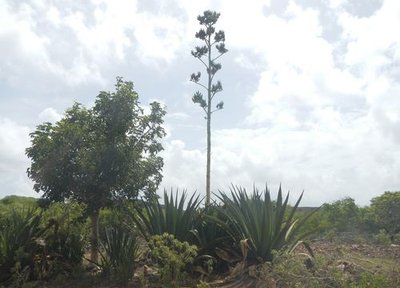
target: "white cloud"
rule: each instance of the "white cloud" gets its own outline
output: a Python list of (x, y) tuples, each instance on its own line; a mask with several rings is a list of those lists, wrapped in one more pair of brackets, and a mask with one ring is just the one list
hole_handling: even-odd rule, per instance
[[(13, 163), (21, 163), (25, 162), (24, 151), (29, 143), (29, 131), (28, 127), (20, 126), (16, 123), (8, 119), (0, 118), (0, 150), (3, 166), (5, 162)], [(13, 169), (13, 165), (8, 165), (9, 169)]]
[(181, 49), (184, 36), (184, 24), (177, 19), (170, 16), (153, 15), (148, 13), (137, 15), (137, 26), (134, 33), (136, 40), (139, 45), (136, 51), (138, 57), (147, 63), (153, 61), (162, 60), (170, 63), (176, 56), (177, 51)]
[(46, 61), (45, 47), (49, 40), (45, 37), (41, 37), (35, 33), (34, 33), (32, 25), (33, 21), (32, 16), (32, 8), (28, 5), (21, 5), (20, 9), (17, 13), (13, 13), (7, 2), (0, 6), (0, 52), (3, 58), (3, 60), (0, 65), (0, 78), (9, 78), (13, 79), (16, 73), (22, 73), (22, 65), (29, 65), (44, 64)]
[[(399, 86), (390, 78), (390, 74), (378, 69), (394, 62), (384, 54), (397, 55), (398, 36), (382, 36), (382, 42), (370, 48), (368, 36), (375, 22), (380, 22), (375, 31), (376, 41), (380, 40), (379, 33), (392, 27), (399, 6), (385, 6), (369, 18), (358, 19), (343, 12), (351, 21), (341, 21), (345, 31), (341, 39), (349, 47), (339, 57), (345, 59), (345, 66), (339, 66), (333, 56), (334, 46), (321, 37), (322, 32), (318, 11), (311, 9), (303, 9), (291, 1), (286, 13), (289, 18), (285, 19), (275, 16), (263, 17), (259, 12), (253, 13), (248, 25), (254, 27), (263, 27), (263, 37), (254, 35), (254, 30), (238, 29), (232, 24), (229, 29), (244, 37), (244, 41), (236, 43), (233, 35), (233, 45), (246, 49), (256, 49), (265, 60), (265, 69), (261, 75), (257, 92), (250, 99), (249, 106), (252, 110), (247, 119), (248, 129), (231, 129), (216, 131), (213, 139), (213, 189), (226, 188), (230, 182), (250, 186), (254, 182), (261, 184), (266, 180), (276, 186), (282, 181), (283, 185), (295, 191), (306, 189), (305, 204), (316, 205), (322, 201), (332, 201), (345, 196), (356, 198), (359, 203), (365, 205), (373, 197), (386, 190), (396, 189), (400, 183), (394, 175), (398, 174), (400, 165), (398, 148), (400, 112), (396, 109), (400, 104), (397, 96), (400, 91)], [(178, 163), (187, 162), (187, 166), (197, 165), (192, 157), (185, 158), (181, 152)], [(193, 151), (204, 158), (205, 153), (198, 150)], [(254, 124), (267, 127), (254, 129)], [(169, 163), (176, 163), (172, 155)], [(389, 18), (386, 22), (376, 17)], [(226, 19), (235, 16), (233, 11)], [(197, 181), (189, 184), (203, 185)], [(344, 3), (337, 2), (335, 8)], [(180, 149), (186, 151), (183, 143)]]
[(25, 157), (25, 150), (29, 145), (29, 131), (28, 127), (21, 126), (14, 122), (8, 119), (0, 118), (0, 194), (0, 198), (9, 194), (30, 195), (34, 195), (31, 184), (25, 172), (29, 164), (27, 157)]
[[(399, 79), (400, 39), (393, 29), (400, 26), (400, 6), (396, 0), (385, 0), (379, 10), (357, 14), (347, 6), (351, 2), (344, 0), (332, 0), (306, 8), (291, 0), (283, 12), (275, 14), (269, 1), (133, 1), (128, 0), (116, 1), (97, 0), (69, 3), (41, 0), (16, 2), (6, 1), (0, 5), (0, 51), (4, 59), (0, 65), (0, 86), (3, 80), (12, 88), (21, 87), (34, 91), (39, 82), (44, 88), (45, 94), (64, 98), (62, 91), (65, 86), (76, 87), (76, 96), (83, 103), (88, 103), (86, 91), (97, 91), (109, 84), (104, 77), (112, 73), (134, 71), (135, 82), (150, 83), (152, 95), (162, 95), (165, 105), (173, 108), (175, 113), (167, 115), (165, 126), (171, 136), (165, 140), (164, 186), (186, 188), (204, 193), (205, 158), (204, 139), (195, 138), (203, 119), (179, 112), (188, 107), (193, 110), (190, 94), (166, 85), (166, 90), (156, 81), (165, 70), (174, 71), (174, 75), (162, 76), (183, 85), (180, 74), (184, 69), (173, 70), (183, 63), (188, 63), (190, 49), (198, 43), (193, 34), (200, 28), (196, 17), (207, 9), (221, 11), (221, 17), (216, 28), (225, 30), (229, 52), (223, 61), (224, 67), (231, 67), (230, 71), (223, 71), (225, 88), (236, 84), (237, 89), (232, 91), (232, 111), (248, 111), (240, 128), (215, 130), (213, 136), (213, 190), (225, 189), (232, 183), (251, 187), (254, 182), (261, 187), (267, 180), (273, 190), (282, 182), (284, 189), (298, 193), (305, 189), (305, 204), (316, 204), (349, 196), (364, 204), (372, 197), (386, 190), (398, 190), (400, 166), (398, 147), (400, 143)], [(1, 119), (0, 124), (0, 153), (3, 184), (15, 190), (28, 190), (24, 174), (27, 164), (23, 150), (29, 144), (28, 129), (8, 119)], [(38, 104), (39, 110), (32, 115), (42, 121), (56, 121), (62, 108), (52, 103)], [(255, 75), (246, 79), (255, 90), (247, 96), (241, 89), (244, 80), (232, 76), (241, 73), (243, 68)], [(335, 21), (335, 37), (327, 37), (326, 23), (320, 18), (329, 14)], [(221, 127), (231, 124), (232, 115), (221, 116)], [(7, 95), (18, 95), (13, 91), (5, 91)], [(188, 67), (186, 74), (194, 69)]]
[(45, 108), (39, 115), (39, 119), (44, 122), (50, 122), (54, 123), (58, 121), (62, 118), (62, 115), (57, 112), (56, 109), (55, 109), (51, 107), (47, 107), (49, 108)]
[(51, 75), (68, 84), (74, 86), (89, 82), (101, 84), (105, 82), (104, 71), (109, 65), (122, 64), (126, 61), (127, 56), (136, 55), (141, 62), (161, 69), (165, 63), (170, 63), (176, 58), (184, 43), (187, 31), (186, 26), (182, 19), (169, 15), (143, 11), (139, 13), (137, 1), (130, 0), (116, 1), (107, 1), (99, 0), (77, 4), (55, 3), (45, 0), (28, 3), (14, 3), (7, 1), (0, 6), (0, 51), (6, 61), (2, 61), (0, 77), (14, 83), (17, 86), (21, 80), (34, 73), (39, 73), (43, 75)]
[(190, 118), (190, 117), (187, 113), (181, 112), (176, 112), (172, 113), (169, 113), (165, 116), (168, 118), (179, 120), (186, 120)]
[[(0, 77), (17, 86), (21, 85), (21, 81), (28, 82), (33, 74), (38, 78), (40, 74), (47, 78), (50, 75), (54, 75), (70, 84), (78, 84), (87, 81), (100, 81), (101, 77), (96, 69), (92, 69), (90, 63), (85, 63), (80, 55), (72, 56), (68, 63), (64, 63), (58, 59), (53, 59), (51, 55), (54, 52), (57, 56), (60, 52), (64, 56), (74, 52), (74, 43), (68, 43), (65, 39), (59, 42), (60, 33), (65, 33), (65, 31), (57, 29), (53, 32), (50, 28), (60, 28), (61, 26), (54, 22), (66, 20), (64, 19), (58, 19), (59, 15), (57, 8), (51, 5), (48, 11), (46, 5), (30, 5), (26, 3), (13, 3), (13, 8), (6, 2), (0, 5), (0, 51), (6, 61), (2, 61), (0, 72)], [(47, 29), (53, 33), (44, 33), (38, 28), (40, 23), (39, 19), (48, 21)], [(36, 17), (43, 13), (49, 13), (47, 18)]]
[(330, 0), (328, 1), (331, 8), (336, 9), (342, 7), (346, 2), (347, 4), (347, 0)]
[(163, 171), (163, 184), (160, 186), (169, 190), (170, 188), (177, 189), (188, 189), (189, 193), (196, 190), (202, 194), (204, 194), (202, 187), (206, 180), (201, 176), (205, 175), (205, 154), (195, 149), (191, 150), (186, 148), (184, 142), (177, 140), (173, 140), (165, 145), (165, 151), (163, 152), (163, 156), (165, 165)]
[(398, 33), (392, 33), (394, 27), (400, 27), (400, 6), (398, 1), (388, 0), (383, 2), (383, 6), (370, 17), (357, 17), (345, 12), (339, 13), (339, 21), (344, 31), (343, 35), (348, 42), (347, 47), (347, 51), (345, 57), (345, 64), (358, 66), (360, 70), (370, 80), (374, 79), (377, 71), (386, 66), (391, 66), (393, 62), (400, 61), (400, 37)]
[[(305, 189), (304, 205), (318, 205), (323, 202), (330, 202), (346, 196), (355, 198), (360, 205), (367, 205), (371, 198), (387, 190), (395, 189), (400, 183), (398, 179), (394, 177), (392, 171), (399, 171), (400, 165), (400, 154), (395, 143), (390, 141), (384, 142), (380, 141), (382, 136), (380, 132), (371, 128), (368, 117), (349, 123), (341, 123), (334, 127), (327, 127), (322, 123), (319, 130), (307, 131), (285, 131), (277, 128), (243, 129), (229, 129), (215, 131), (212, 151), (212, 189), (215, 193), (219, 190), (226, 191), (231, 184), (242, 185), (250, 190), (253, 184), (261, 188), (268, 182), (273, 194), (281, 182), (284, 191), (291, 190), (294, 199)], [(164, 156), (165, 161), (164, 180), (162, 187), (186, 188), (190, 191), (198, 190), (204, 196), (205, 150), (188, 149), (182, 141), (174, 141), (167, 144)], [(330, 118), (328, 124), (332, 123)]]
[[(107, 59), (116, 57), (121, 62), (125, 57), (125, 49), (131, 45), (131, 40), (126, 33), (133, 29), (136, 10), (136, 1), (95, 1), (95, 5), (93, 15), (84, 14), (81, 10), (77, 10), (67, 15), (64, 20), (67, 27), (69, 27), (77, 38), (78, 42), (77, 44), (81, 47), (82, 51), (89, 60), (101, 60), (101, 58)], [(89, 15), (94, 17), (93, 23), (88, 19)]]

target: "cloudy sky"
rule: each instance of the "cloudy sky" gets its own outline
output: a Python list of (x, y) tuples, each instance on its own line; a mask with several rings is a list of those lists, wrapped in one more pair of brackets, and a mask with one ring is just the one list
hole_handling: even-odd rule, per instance
[(165, 122), (168, 135), (164, 142), (164, 180), (161, 187), (185, 188), (204, 194), (205, 178), (205, 122), (202, 110), (191, 102), (191, 95), (198, 88), (188, 80), (191, 73), (201, 70), (202, 66), (189, 52), (198, 43), (194, 36), (199, 27), (196, 17), (208, 8), (222, 13), (216, 27), (225, 31), (228, 53), (220, 59), (223, 67), (217, 75), (225, 90), (215, 97), (225, 102), (225, 109), (213, 116), (212, 191), (226, 190), (231, 183), (251, 188), (253, 184), (263, 187), (267, 181), (274, 194), (279, 184), (294, 197), (305, 191), (303, 205), (317, 205), (350, 196), (360, 205), (367, 205), (370, 199), (386, 191), (400, 190), (400, 36), (400, 0), (253, 0), (247, 1), (121, 0), (61, 1), (45, 0), (1, 0), (0, 7), (0, 197), (11, 194), (37, 196), (25, 172), (30, 163), (23, 151), (30, 145), (29, 134), (41, 122), (58, 120), (66, 109), (76, 100), (90, 107), (100, 90), (113, 90), (116, 75), (133, 82), (143, 105), (155, 100), (162, 102), (168, 111)]

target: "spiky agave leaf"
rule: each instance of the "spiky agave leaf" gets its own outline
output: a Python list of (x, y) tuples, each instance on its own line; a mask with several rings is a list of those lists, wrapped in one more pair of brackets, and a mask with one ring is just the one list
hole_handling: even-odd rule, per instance
[[(12, 270), (18, 261), (22, 268), (33, 265), (33, 259), (31, 256), (39, 251), (39, 246), (36, 240), (43, 235), (45, 229), (40, 228), (40, 224), (42, 217), (42, 213), (35, 207), (24, 207), (21, 209), (12, 209), (8, 215), (2, 221), (0, 237), (0, 284), (11, 278)], [(18, 254), (17, 251), (24, 252)]]
[(137, 236), (128, 231), (121, 226), (114, 227), (109, 227), (105, 229), (105, 238), (101, 243), (104, 252), (99, 251), (103, 262), (96, 264), (103, 268), (103, 273), (110, 274), (115, 279), (118, 284), (126, 285), (131, 278), (132, 278), (135, 266), (135, 262), (139, 255), (139, 246)]
[(199, 221), (199, 217), (198, 208), (201, 202), (200, 197), (195, 193), (187, 200), (187, 195), (186, 190), (179, 194), (177, 190), (175, 194), (171, 191), (169, 195), (165, 190), (164, 193), (164, 205), (157, 199), (143, 203), (143, 208), (139, 207), (136, 207), (134, 212), (129, 214), (130, 217), (142, 235), (147, 240), (154, 235), (160, 235), (164, 233), (168, 233), (173, 235), (180, 241), (188, 241), (193, 235), (189, 232), (196, 227), (196, 221)]
[(236, 186), (232, 186), (230, 190), (230, 196), (221, 191), (219, 198), (223, 204), (221, 210), (229, 221), (228, 225), (224, 226), (237, 244), (244, 239), (248, 239), (249, 243), (248, 261), (255, 262), (273, 261), (274, 250), (280, 252), (289, 250), (291, 246), (299, 241), (301, 237), (297, 233), (299, 226), (303, 224), (310, 215), (308, 215), (300, 221), (294, 217), (295, 212), (304, 194), (302, 193), (293, 207), (288, 207), (289, 193), (283, 199), (281, 187), (279, 187), (278, 193), (276, 201), (272, 201), (268, 187), (262, 192), (255, 188), (253, 189), (253, 193), (249, 196), (244, 188)]

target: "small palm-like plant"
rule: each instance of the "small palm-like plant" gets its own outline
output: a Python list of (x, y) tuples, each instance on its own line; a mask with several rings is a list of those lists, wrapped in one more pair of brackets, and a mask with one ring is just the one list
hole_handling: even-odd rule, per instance
[(191, 231), (196, 239), (196, 243), (200, 250), (199, 249), (200, 254), (212, 254), (215, 250), (215, 248), (220, 246), (225, 242), (231, 240), (225, 229), (222, 228), (220, 224), (222, 222), (226, 219), (225, 215), (220, 212), (220, 207), (214, 204), (211, 204), (200, 210), (198, 222), (197, 220), (195, 228)]
[(119, 225), (115, 227), (105, 229), (105, 239), (100, 243), (103, 249), (100, 253), (102, 261), (99, 265), (103, 270), (103, 274), (109, 275), (119, 284), (126, 285), (133, 275), (135, 268), (135, 262), (139, 255), (139, 246), (137, 237)]
[(243, 257), (252, 262), (259, 262), (272, 261), (275, 252), (290, 251), (301, 241), (303, 235), (299, 235), (298, 230), (312, 213), (310, 213), (300, 220), (294, 217), (295, 212), (302, 198), (303, 192), (293, 207), (288, 206), (289, 192), (283, 200), (281, 186), (279, 189), (276, 202), (272, 200), (267, 186), (262, 193), (255, 188), (250, 197), (243, 187), (231, 186), (231, 197), (221, 191), (219, 198), (222, 202), (221, 211), (228, 220), (223, 226), (242, 250)]
[(1, 231), (0, 236), (0, 283), (10, 280), (12, 274), (12, 270), (18, 269), (27, 269), (27, 273), (32, 273), (33, 264), (33, 256), (39, 251), (40, 247), (36, 241), (43, 233), (43, 229), (40, 228), (41, 215), (36, 208), (23, 208), (18, 210), (11, 210), (7, 216), (1, 221), (0, 226)]
[(179, 197), (177, 191), (174, 196), (172, 192), (169, 194), (164, 190), (164, 204), (161, 204), (158, 199), (153, 199), (147, 202), (143, 202), (143, 207), (136, 207), (134, 213), (130, 213), (131, 218), (138, 229), (146, 240), (148, 241), (151, 236), (166, 233), (174, 235), (179, 241), (188, 241), (194, 236), (189, 232), (194, 229), (196, 221), (200, 218), (198, 216), (199, 214), (198, 209), (201, 202), (200, 197), (193, 194), (185, 204), (187, 195), (184, 190)]

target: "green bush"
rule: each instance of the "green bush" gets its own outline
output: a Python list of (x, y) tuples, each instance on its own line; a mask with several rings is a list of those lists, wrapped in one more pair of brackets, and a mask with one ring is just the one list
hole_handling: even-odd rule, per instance
[(375, 243), (379, 245), (383, 245), (387, 246), (391, 244), (392, 243), (390, 235), (385, 231), (386, 230), (381, 229), (378, 234), (373, 235), (373, 237), (372, 238)]
[(371, 200), (371, 210), (374, 217), (375, 222), (380, 229), (384, 229), (388, 234), (392, 242), (394, 242), (396, 233), (400, 233), (400, 192), (385, 192), (385, 193)]
[(329, 224), (329, 229), (334, 229), (338, 232), (346, 232), (350, 231), (359, 230), (361, 222), (361, 212), (359, 207), (355, 204), (355, 200), (349, 197), (334, 202), (330, 204), (325, 204), (322, 206), (321, 213), (322, 217), (325, 217)]
[(26, 207), (37, 208), (38, 206), (38, 199), (32, 197), (18, 196), (14, 195), (10, 195), (0, 199), (0, 216), (8, 214), (11, 210), (15, 209), (18, 210), (25, 209)]
[(184, 270), (189, 264), (192, 264), (197, 254), (197, 247), (186, 242), (182, 242), (176, 239), (173, 235), (166, 233), (159, 235), (155, 235), (150, 238), (148, 243), (150, 250), (150, 254), (153, 260), (155, 260), (160, 266), (160, 275), (162, 284), (171, 287), (177, 287), (178, 281), (183, 280)]
[[(327, 219), (324, 214), (324, 212), (321, 208), (317, 208), (318, 210), (313, 213), (303, 225), (299, 229), (299, 234), (306, 234), (310, 235), (306, 238), (320, 238), (328, 233), (334, 229), (330, 222)], [(297, 212), (296, 212), (294, 217), (298, 218), (302, 218), (306, 216), (311, 210), (299, 207)]]
[(88, 237), (85, 232), (86, 231), (85, 226), (84, 212), (85, 206), (76, 202), (70, 202), (68, 203), (53, 203), (43, 212), (43, 224), (46, 228), (44, 235), (44, 256), (48, 261), (52, 261), (51, 265), (52, 269), (48, 271), (48, 277), (51, 277), (59, 273), (67, 273), (72, 271), (74, 267), (81, 264), (85, 246)]

